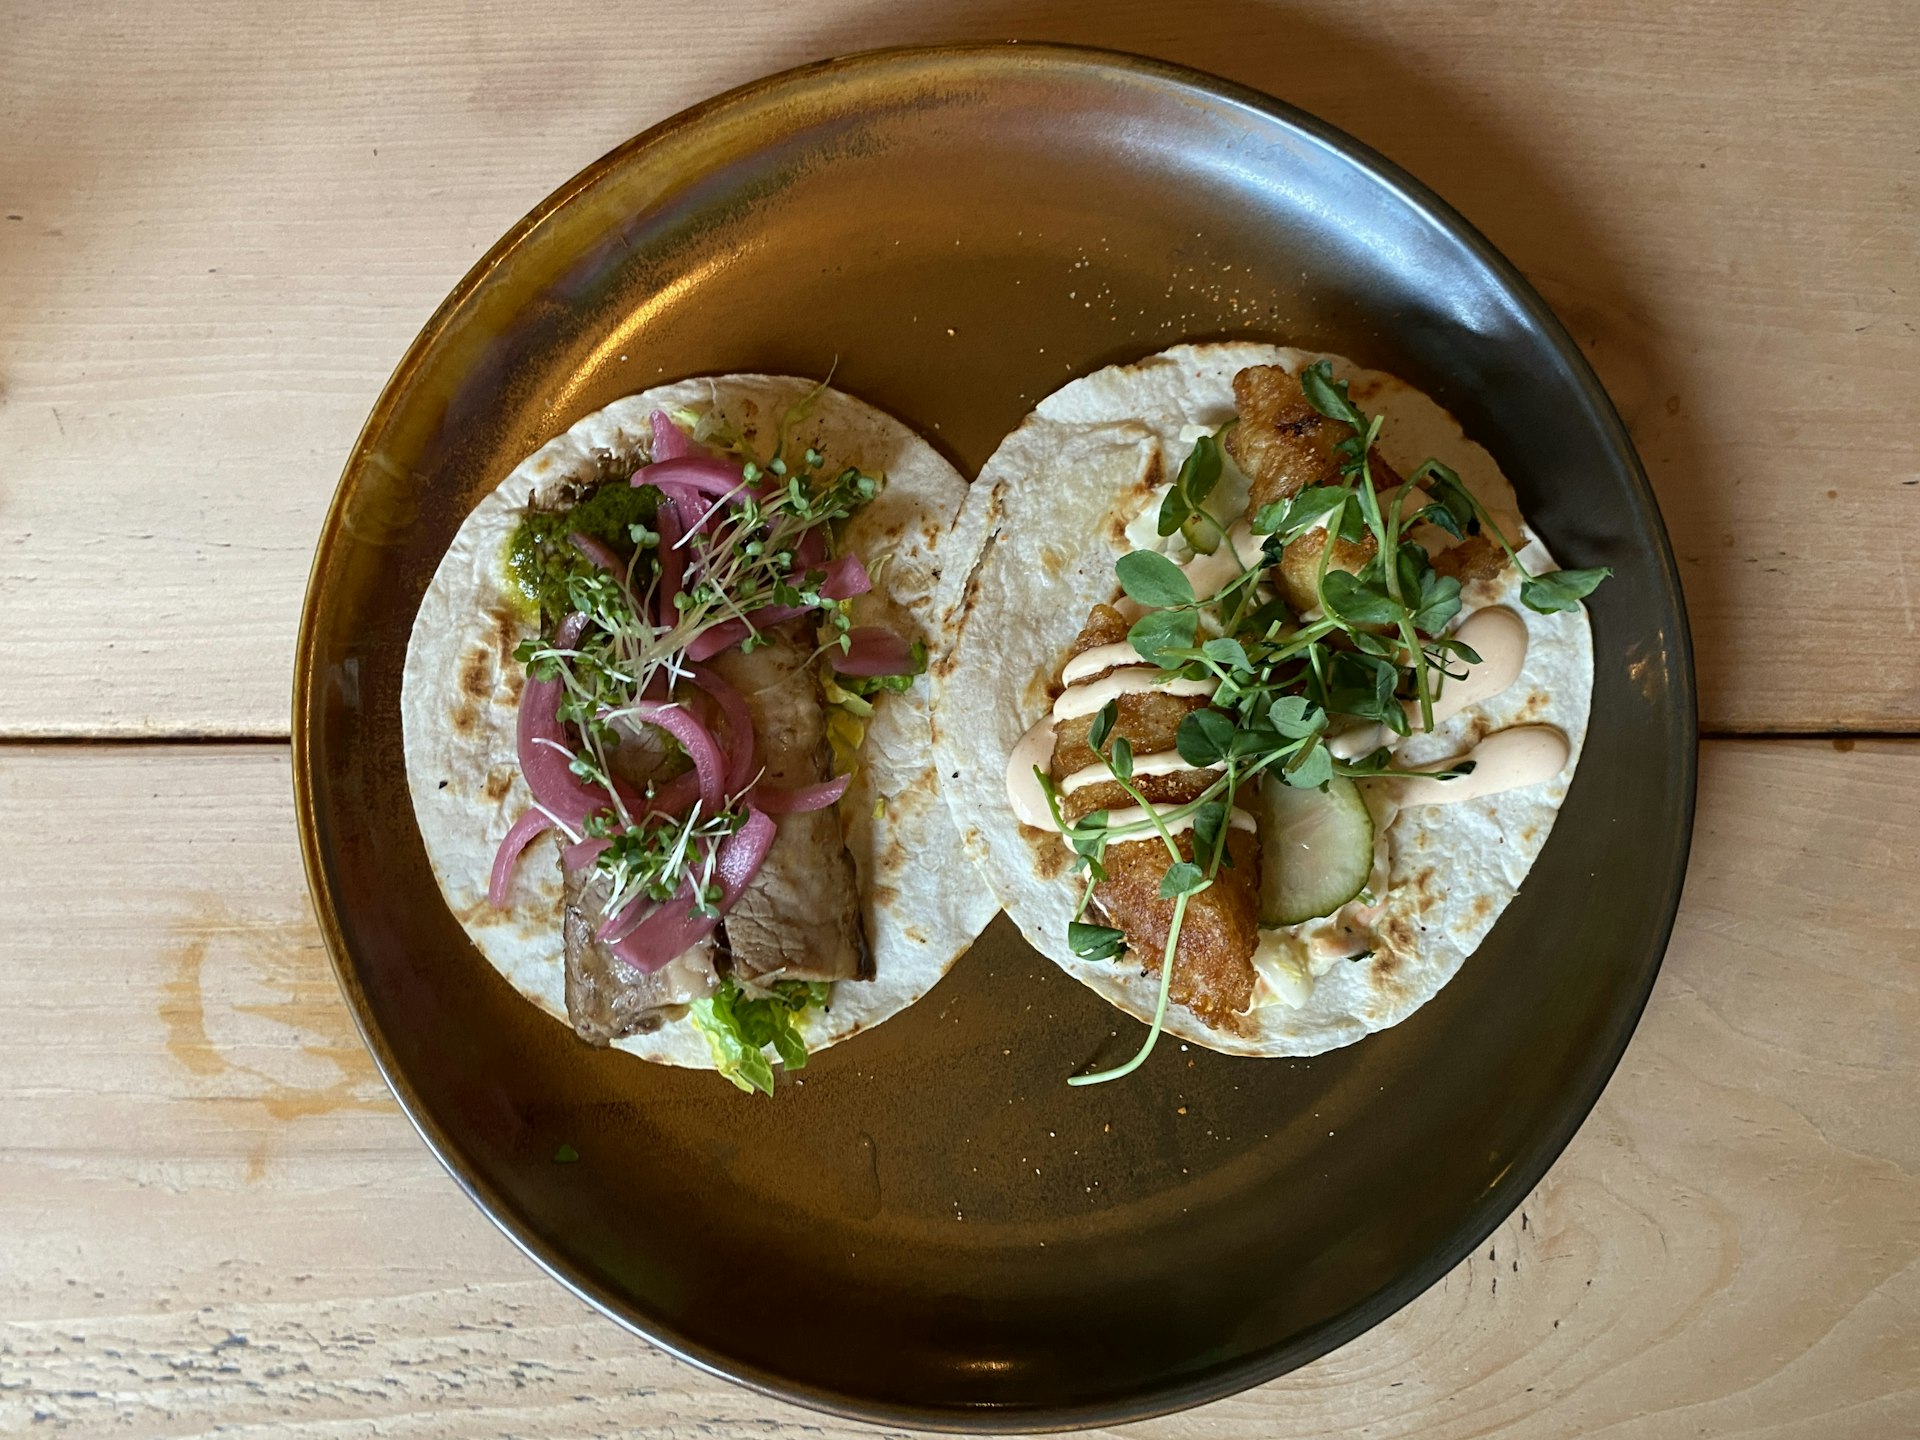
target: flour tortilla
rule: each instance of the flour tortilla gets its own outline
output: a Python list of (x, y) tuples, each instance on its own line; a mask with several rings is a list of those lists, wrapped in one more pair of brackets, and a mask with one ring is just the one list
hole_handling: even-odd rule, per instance
[[(1535, 573), (1554, 565), (1519, 519), (1513, 492), (1493, 461), (1441, 408), (1402, 381), (1334, 357), (1247, 342), (1185, 346), (1084, 377), (1050, 396), (996, 451), (977, 478), (945, 550), (969, 571), (943, 613), (934, 674), (935, 749), (964, 847), (1030, 943), (1123, 1011), (1149, 1020), (1157, 1000), (1158, 964), (1078, 960), (1065, 943), (1079, 884), (1066, 873), (1070, 855), (1057, 836), (1020, 825), (1009, 809), (1003, 777), (1014, 743), (1051, 706), (1066, 653), (1094, 605), (1115, 599), (1114, 561), (1132, 547), (1124, 532), (1186, 457), (1183, 426), (1218, 427), (1235, 413), (1231, 378), (1247, 365), (1280, 364), (1291, 370), (1326, 357), (1361, 408), (1386, 417), (1378, 448), (1402, 475), (1431, 455), (1448, 462), (1512, 537), (1526, 536), (1522, 558)], [(1589, 623), (1583, 610), (1543, 616), (1522, 607), (1512, 570), (1468, 588), (1463, 609), (1503, 604), (1525, 621), (1530, 641), (1523, 673), (1507, 691), (1400, 745), (1398, 763), (1410, 766), (1460, 755), (1484, 734), (1518, 722), (1552, 725), (1568, 736), (1573, 759), (1551, 782), (1474, 801), (1402, 810), (1392, 825), (1389, 896), (1372, 958), (1334, 964), (1299, 1010), (1276, 1004), (1251, 1011), (1240, 1033), (1210, 1029), (1183, 1007), (1170, 1007), (1166, 1029), (1182, 1039), (1232, 1054), (1276, 1056), (1320, 1054), (1402, 1021), (1454, 976), (1513, 897), (1547, 838), (1574, 772), (1587, 728), (1593, 669)]]
[[(516, 867), (505, 910), (491, 908), (486, 895), (493, 856), (504, 833), (532, 802), (515, 757), (516, 708), (525, 674), (511, 652), (536, 630), (535, 617), (507, 576), (503, 554), (530, 496), (546, 499), (571, 484), (629, 475), (650, 453), (652, 411), (683, 408), (735, 426), (762, 455), (771, 451), (781, 419), (817, 385), (791, 377), (732, 375), (681, 381), (627, 397), (583, 419), (525, 460), (465, 520), (430, 584), (411, 631), (401, 696), (406, 773), (423, 842), (445, 901), (484, 957), (527, 999), (566, 1023), (559, 840), (551, 831), (530, 844)], [(899, 1012), (931, 989), (999, 908), (962, 852), (939, 790), (930, 743), (927, 680), (907, 692), (877, 696), (858, 771), (837, 809), (858, 876), (875, 977), (836, 984), (828, 1010), (806, 1010), (799, 1027), (810, 1052), (834, 1044)], [(817, 448), (832, 466), (852, 464), (885, 479), (880, 493), (849, 520), (843, 541), (866, 559), (875, 588), (855, 601), (855, 624), (881, 624), (933, 646), (937, 621), (938, 544), (966, 496), (966, 482), (926, 442), (888, 415), (829, 388), (789, 428), (792, 446)], [(713, 1069), (709, 1047), (688, 1019), (613, 1044), (646, 1060)]]

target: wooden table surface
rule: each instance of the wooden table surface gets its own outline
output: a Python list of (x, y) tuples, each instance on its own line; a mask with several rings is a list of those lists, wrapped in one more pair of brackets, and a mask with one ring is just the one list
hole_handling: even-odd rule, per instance
[(1239, 1398), (1139, 1428), (1154, 1436), (1881, 1437), (1920, 1433), (1920, 577), (1920, 6), (1885, 4), (1358, 0), (1336, 7), (1243, 0), (900, 0), (264, 6), (217, 0), (86, 7), (0, 2), (0, 1331), (0, 1433), (530, 1436), (867, 1433), (727, 1386), (635, 1343), (535, 1271), (442, 1174), (386, 1094), (354, 1034), (311, 920), (296, 853), (285, 737), (296, 617), (320, 520), (355, 432), (411, 336), (476, 256), (550, 189), (617, 142), (694, 100), (791, 63), (886, 43), (1021, 36), (1094, 42), (1193, 63), (1294, 100), (1384, 150), (1444, 193), (1535, 279), (1587, 348), (1635, 434), (1674, 537), (1699, 648), (1704, 730), (1698, 835), (1677, 934), (1645, 1021), (1598, 1108), (1558, 1166), (1478, 1254), (1389, 1322), (1313, 1366)]

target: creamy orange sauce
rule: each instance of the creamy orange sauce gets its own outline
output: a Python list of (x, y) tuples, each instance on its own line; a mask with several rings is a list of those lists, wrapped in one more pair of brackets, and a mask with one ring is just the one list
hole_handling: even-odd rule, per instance
[(1055, 721), (1087, 716), (1098, 712), (1109, 702), (1123, 695), (1154, 690), (1173, 696), (1211, 696), (1218, 684), (1211, 677), (1195, 680), (1180, 678), (1162, 679), (1162, 671), (1151, 665), (1139, 665), (1111, 671), (1100, 679), (1065, 689), (1055, 702), (1051, 713)]
[(1062, 680), (1069, 685), (1084, 680), (1110, 667), (1139, 665), (1141, 659), (1130, 641), (1125, 640), (1090, 648), (1069, 660), (1062, 672)]
[(1434, 768), (1449, 769), (1470, 758), (1476, 766), (1472, 773), (1449, 781), (1416, 776), (1399, 780), (1397, 798), (1401, 807), (1457, 803), (1549, 781), (1562, 772), (1571, 757), (1571, 747), (1565, 735), (1553, 726), (1523, 725), (1501, 730), (1485, 737), (1468, 755)]
[(1011, 809), (1022, 824), (1057, 833), (1058, 827), (1054, 821), (1043, 789), (1035, 772), (1036, 767), (1043, 772), (1048, 768), (1054, 746), (1055, 725), (1051, 716), (1046, 716), (1030, 728), (1014, 746), (1006, 771), (1006, 786)]
[[(1435, 727), (1475, 704), (1502, 694), (1518, 679), (1526, 659), (1529, 639), (1524, 621), (1511, 610), (1496, 606), (1475, 611), (1451, 636), (1481, 655), (1480, 664), (1467, 665), (1464, 680), (1444, 679), (1432, 702)], [(1399, 739), (1387, 726), (1364, 725), (1329, 738), (1328, 749), (1337, 759), (1352, 760), (1370, 753), (1382, 745), (1394, 745)], [(1410, 731), (1418, 734), (1424, 729), (1418, 700), (1402, 701)]]
[[(1135, 777), (1164, 775), (1191, 769), (1197, 770), (1218, 771), (1225, 769), (1224, 760), (1205, 766), (1194, 766), (1182, 758), (1177, 751), (1162, 751), (1134, 757), (1132, 771)], [(1094, 764), (1068, 775), (1059, 785), (1060, 793), (1067, 794), (1091, 784), (1102, 783), (1111, 778), (1111, 773), (1105, 764)]]

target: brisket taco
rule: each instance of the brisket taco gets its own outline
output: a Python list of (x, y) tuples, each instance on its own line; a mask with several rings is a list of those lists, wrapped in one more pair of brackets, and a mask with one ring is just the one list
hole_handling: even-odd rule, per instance
[(1186, 346), (1082, 378), (1049, 397), (1001, 446), (976, 480), (945, 549), (969, 570), (942, 617), (935, 671), (935, 750), (964, 846), (1028, 941), (1119, 1008), (1151, 1023), (1145, 1045), (1129, 1064), (1076, 1082), (1113, 1078), (1140, 1063), (1163, 1028), (1216, 1051), (1257, 1056), (1318, 1054), (1404, 1020), (1457, 972), (1513, 897), (1548, 836), (1581, 754), (1593, 677), (1589, 622), (1580, 602), (1607, 572), (1559, 570), (1521, 517), (1499, 468), (1435, 403), (1394, 377), (1296, 350), (1239, 343)]
[(405, 766), (423, 843), (445, 900), (484, 957), (517, 991), (592, 1043), (671, 1065), (717, 1068), (743, 1089), (770, 1090), (775, 1072), (894, 1014), (931, 989), (997, 908), (963, 857), (935, 781), (923, 667), (936, 622), (937, 550), (967, 487), (929, 445), (890, 417), (826, 386), (784, 377), (733, 375), (679, 382), (618, 401), (579, 422), (524, 461), (464, 522), (430, 583), (411, 632), (402, 689)]

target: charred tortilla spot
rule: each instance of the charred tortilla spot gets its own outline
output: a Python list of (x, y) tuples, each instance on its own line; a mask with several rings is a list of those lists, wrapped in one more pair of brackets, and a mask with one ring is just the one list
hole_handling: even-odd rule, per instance
[(1005, 518), (1006, 512), (1004, 501), (1009, 482), (1003, 480), (997, 482), (989, 495), (987, 523), (988, 530), (997, 530), (1001, 520)]
[(898, 837), (890, 838), (879, 859), (880, 868), (885, 872), (893, 872), (904, 868), (909, 860), (909, 853)]
[(1041, 567), (1049, 578), (1058, 579), (1065, 567), (1066, 555), (1056, 547), (1044, 546), (1041, 551)]
[(1491, 898), (1484, 893), (1475, 896), (1470, 908), (1472, 918), (1477, 921), (1487, 919), (1492, 913), (1494, 906)]
[(516, 614), (503, 605), (490, 608), (487, 617), (496, 651), (503, 665), (512, 655), (520, 635), (520, 622)]
[(1164, 482), (1164, 471), (1159, 449), (1157, 445), (1147, 452), (1146, 459), (1139, 474), (1132, 483), (1128, 497), (1133, 503), (1132, 509), (1138, 510), (1140, 502), (1149, 496)]
[(511, 768), (503, 766), (494, 766), (488, 773), (484, 787), (484, 793), (487, 800), (496, 804), (505, 799), (511, 788), (514, 773)]
[(1417, 933), (1412, 923), (1404, 913), (1397, 910), (1385, 916), (1376, 933), (1376, 939), (1382, 943), (1376, 949), (1375, 964), (1379, 965), (1390, 955), (1397, 958), (1410, 953), (1417, 944)]
[(914, 943), (924, 945), (928, 943), (928, 938), (922, 930), (914, 926), (908, 926), (903, 929), (903, 934), (905, 938)]
[(463, 695), (482, 702), (491, 696), (493, 686), (493, 669), (489, 652), (482, 649), (469, 651), (462, 661), (458, 674), (459, 688)]
[(1381, 938), (1387, 942), (1376, 948), (1370, 963), (1372, 974), (1376, 988), (1387, 988), (1397, 977), (1405, 956), (1412, 952), (1417, 942), (1412, 927), (1404, 918), (1394, 917), (1385, 924)]
[(874, 884), (870, 890), (870, 897), (877, 906), (890, 907), (896, 905), (900, 899), (900, 892), (894, 887), (882, 884)]

